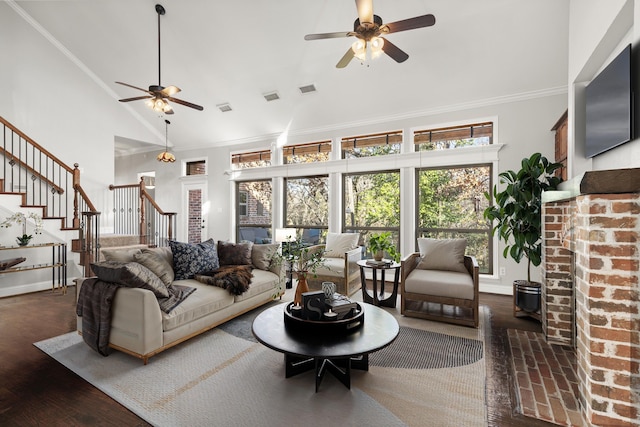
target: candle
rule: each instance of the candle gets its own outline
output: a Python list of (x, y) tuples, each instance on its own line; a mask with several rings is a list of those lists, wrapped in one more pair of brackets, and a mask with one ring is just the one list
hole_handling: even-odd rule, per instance
[(329, 311), (324, 313), (324, 316), (326, 320), (333, 321), (337, 319), (337, 313), (333, 312), (330, 308)]
[(302, 318), (302, 306), (298, 304), (296, 304), (291, 306), (290, 311), (292, 316), (300, 318), (301, 316)]

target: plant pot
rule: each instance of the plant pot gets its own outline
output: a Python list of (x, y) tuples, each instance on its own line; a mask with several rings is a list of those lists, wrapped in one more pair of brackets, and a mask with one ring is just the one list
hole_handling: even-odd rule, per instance
[(373, 254), (375, 262), (376, 261), (382, 261), (382, 260), (384, 256), (384, 252), (382, 251), (377, 251)]
[(526, 280), (514, 280), (515, 298), (515, 305), (523, 311), (530, 313), (536, 313), (540, 311), (541, 305), (541, 283), (537, 282), (530, 282)]
[(306, 279), (308, 272), (296, 272), (297, 278), (297, 284), (294, 297), (294, 304), (298, 305), (302, 305), (302, 294), (309, 291), (309, 288)]

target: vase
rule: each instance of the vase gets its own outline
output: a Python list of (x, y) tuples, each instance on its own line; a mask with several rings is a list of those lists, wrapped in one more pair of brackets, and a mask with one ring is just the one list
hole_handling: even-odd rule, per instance
[(302, 305), (302, 294), (309, 291), (309, 288), (306, 280), (307, 272), (296, 272), (297, 278), (297, 284), (294, 297), (294, 305)]

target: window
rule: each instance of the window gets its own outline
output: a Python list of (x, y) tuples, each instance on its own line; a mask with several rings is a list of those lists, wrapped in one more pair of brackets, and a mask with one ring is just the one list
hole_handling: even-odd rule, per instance
[(196, 161), (190, 161), (186, 163), (186, 174), (187, 176), (196, 175), (205, 175), (206, 173), (206, 162), (203, 160), (200, 160)]
[(236, 182), (237, 201), (236, 218), (237, 229), (236, 238), (238, 242), (243, 241), (249, 241), (260, 244), (271, 242), (271, 220), (272, 184), (270, 180), (260, 180), (256, 181)]
[(414, 142), (416, 151), (424, 151), (448, 149), (456, 148), (465, 146), (484, 145), (492, 144), (493, 136), (493, 123), (489, 122), (475, 124), (432, 129), (414, 131)]
[(321, 162), (328, 161), (332, 146), (330, 140), (317, 142), (293, 145), (283, 147), (283, 156), (285, 164), (306, 163)]
[(342, 158), (353, 158), (377, 156), (400, 153), (402, 141), (402, 131), (396, 131), (392, 132), (366, 135), (343, 138), (341, 142)]
[(466, 253), (475, 256), (479, 264), (481, 273), (492, 273), (493, 250), (490, 237), (491, 233), (490, 223), (483, 218), (484, 209), (489, 206), (489, 202), (484, 196), (484, 192), (490, 192), (492, 171), (491, 165), (476, 165), (470, 166), (427, 169), (417, 169), (416, 174), (416, 199), (417, 237), (446, 238), (467, 238), (467, 248)]
[(235, 169), (243, 169), (250, 168), (263, 167), (271, 165), (271, 150), (262, 150), (253, 152), (232, 154), (231, 158), (232, 168)]
[(284, 208), (285, 228), (297, 228), (297, 236), (302, 238), (303, 242), (309, 244), (323, 243), (328, 225), (328, 175), (317, 176), (292, 178), (286, 178), (284, 183), (285, 187), (285, 204)]
[(360, 244), (366, 245), (370, 234), (388, 231), (392, 233), (396, 248), (399, 252), (400, 208), (400, 171), (384, 171), (382, 172), (374, 172), (343, 175), (343, 216), (344, 232), (360, 232)]

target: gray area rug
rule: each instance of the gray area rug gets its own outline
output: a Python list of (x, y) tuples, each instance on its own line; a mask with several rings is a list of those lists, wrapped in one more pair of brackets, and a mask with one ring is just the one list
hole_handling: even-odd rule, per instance
[[(254, 341), (250, 331), (251, 321), (264, 307), (151, 358), (145, 367), (140, 360), (119, 352), (103, 357), (91, 350), (75, 332), (35, 343), (36, 346), (151, 424), (162, 426), (269, 426), (293, 425), (316, 426), (330, 424), (343, 425), (398, 426), (486, 426), (485, 391), (485, 362), (482, 354), (483, 330), (399, 317), (401, 336), (387, 348), (371, 355), (369, 371), (352, 371), (352, 386), (350, 391), (330, 375), (326, 376), (318, 393), (314, 390), (314, 374), (310, 372), (286, 379), (284, 375), (283, 356)], [(429, 351), (437, 347), (441, 352)]]

